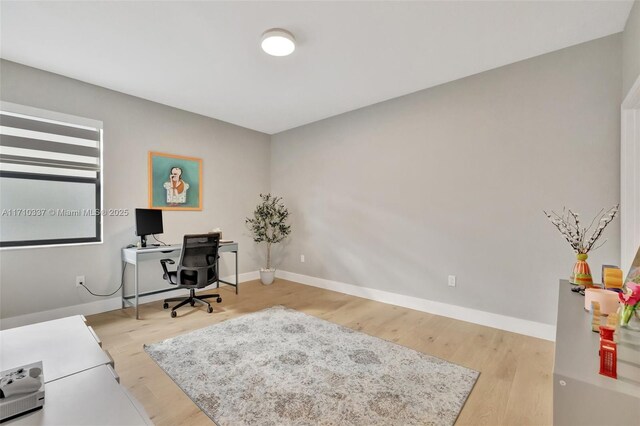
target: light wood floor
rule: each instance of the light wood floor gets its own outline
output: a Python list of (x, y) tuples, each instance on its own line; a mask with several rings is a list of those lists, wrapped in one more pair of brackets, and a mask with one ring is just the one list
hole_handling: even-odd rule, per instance
[(551, 342), (329, 291), (278, 279), (272, 286), (262, 286), (258, 281), (241, 284), (240, 295), (236, 296), (230, 287), (220, 288), (224, 302), (215, 306), (215, 313), (209, 314), (202, 308), (181, 307), (178, 318), (173, 319), (162, 308), (162, 301), (141, 305), (141, 321), (134, 320), (132, 309), (114, 311), (91, 316), (87, 318), (114, 359), (121, 381), (143, 405), (156, 425), (209, 425), (213, 424), (143, 350), (143, 344), (155, 342), (235, 317), (279, 304), (352, 328), (479, 371), (481, 375), (458, 419), (457, 425), (548, 425), (552, 423), (552, 370), (554, 346)]

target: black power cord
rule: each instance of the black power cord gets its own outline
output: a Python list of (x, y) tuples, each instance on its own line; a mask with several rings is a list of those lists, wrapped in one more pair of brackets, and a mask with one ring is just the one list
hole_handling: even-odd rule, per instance
[(121, 283), (119, 287), (113, 292), (109, 294), (98, 294), (93, 292), (87, 287), (83, 284), (79, 284), (88, 291), (91, 295), (101, 297), (106, 297), (114, 295), (116, 293), (123, 287), (124, 283), (124, 277), (127, 264), (128, 263), (124, 263), (123, 270), (122, 269)]
[(151, 234), (154, 239), (155, 240), (159, 243), (163, 245), (163, 246), (167, 246), (167, 244), (159, 240), (155, 235), (156, 234)]

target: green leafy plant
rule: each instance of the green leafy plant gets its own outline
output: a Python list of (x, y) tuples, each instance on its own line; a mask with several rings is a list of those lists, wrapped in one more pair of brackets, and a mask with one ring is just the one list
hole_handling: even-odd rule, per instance
[(291, 227), (287, 223), (289, 212), (283, 202), (281, 197), (274, 196), (270, 194), (260, 194), (262, 202), (257, 205), (252, 218), (246, 218), (246, 222), (252, 235), (254, 242), (259, 243), (266, 243), (266, 269), (271, 271), (271, 246), (284, 240), (291, 233)]

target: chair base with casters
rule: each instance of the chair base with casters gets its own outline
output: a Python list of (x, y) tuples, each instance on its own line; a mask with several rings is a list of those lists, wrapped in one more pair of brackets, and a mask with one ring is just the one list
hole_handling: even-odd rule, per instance
[(212, 314), (213, 310), (212, 305), (205, 300), (207, 299), (216, 298), (216, 303), (221, 303), (222, 299), (219, 294), (211, 294), (195, 295), (195, 289), (190, 289), (189, 297), (183, 297), (169, 298), (164, 300), (163, 308), (168, 310), (169, 306), (169, 302), (181, 302), (171, 308), (171, 317), (174, 318), (177, 316), (177, 309), (188, 304), (191, 306), (195, 306), (196, 303), (207, 307), (207, 312)]
[(207, 307), (207, 312), (212, 313), (213, 309), (207, 299), (215, 298), (217, 303), (221, 303), (222, 299), (219, 294), (196, 295), (196, 289), (202, 289), (219, 281), (218, 268), (218, 253), (220, 233), (211, 233), (207, 234), (193, 234), (184, 236), (180, 260), (176, 270), (169, 270), (167, 266), (176, 263), (171, 259), (161, 259), (160, 261), (163, 271), (163, 278), (170, 284), (176, 286), (176, 289), (189, 289), (189, 297), (170, 298), (164, 300), (163, 309), (169, 309), (169, 302), (180, 302), (171, 309), (171, 317), (175, 318), (177, 314), (177, 309), (188, 304), (194, 307), (196, 303)]

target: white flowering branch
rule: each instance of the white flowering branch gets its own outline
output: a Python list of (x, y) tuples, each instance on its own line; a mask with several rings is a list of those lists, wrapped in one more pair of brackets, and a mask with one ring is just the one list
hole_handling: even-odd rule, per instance
[[(607, 226), (615, 217), (619, 209), (619, 205), (617, 205), (606, 211), (603, 209), (595, 216), (588, 227), (581, 226), (579, 215), (571, 210), (563, 209), (561, 216), (552, 210), (551, 213), (543, 212), (547, 217), (569, 243), (575, 252), (586, 254), (602, 246), (607, 240), (596, 246), (595, 245), (598, 240)], [(596, 228), (590, 232), (595, 222), (597, 224)], [(589, 233), (592, 235), (587, 239)]]

